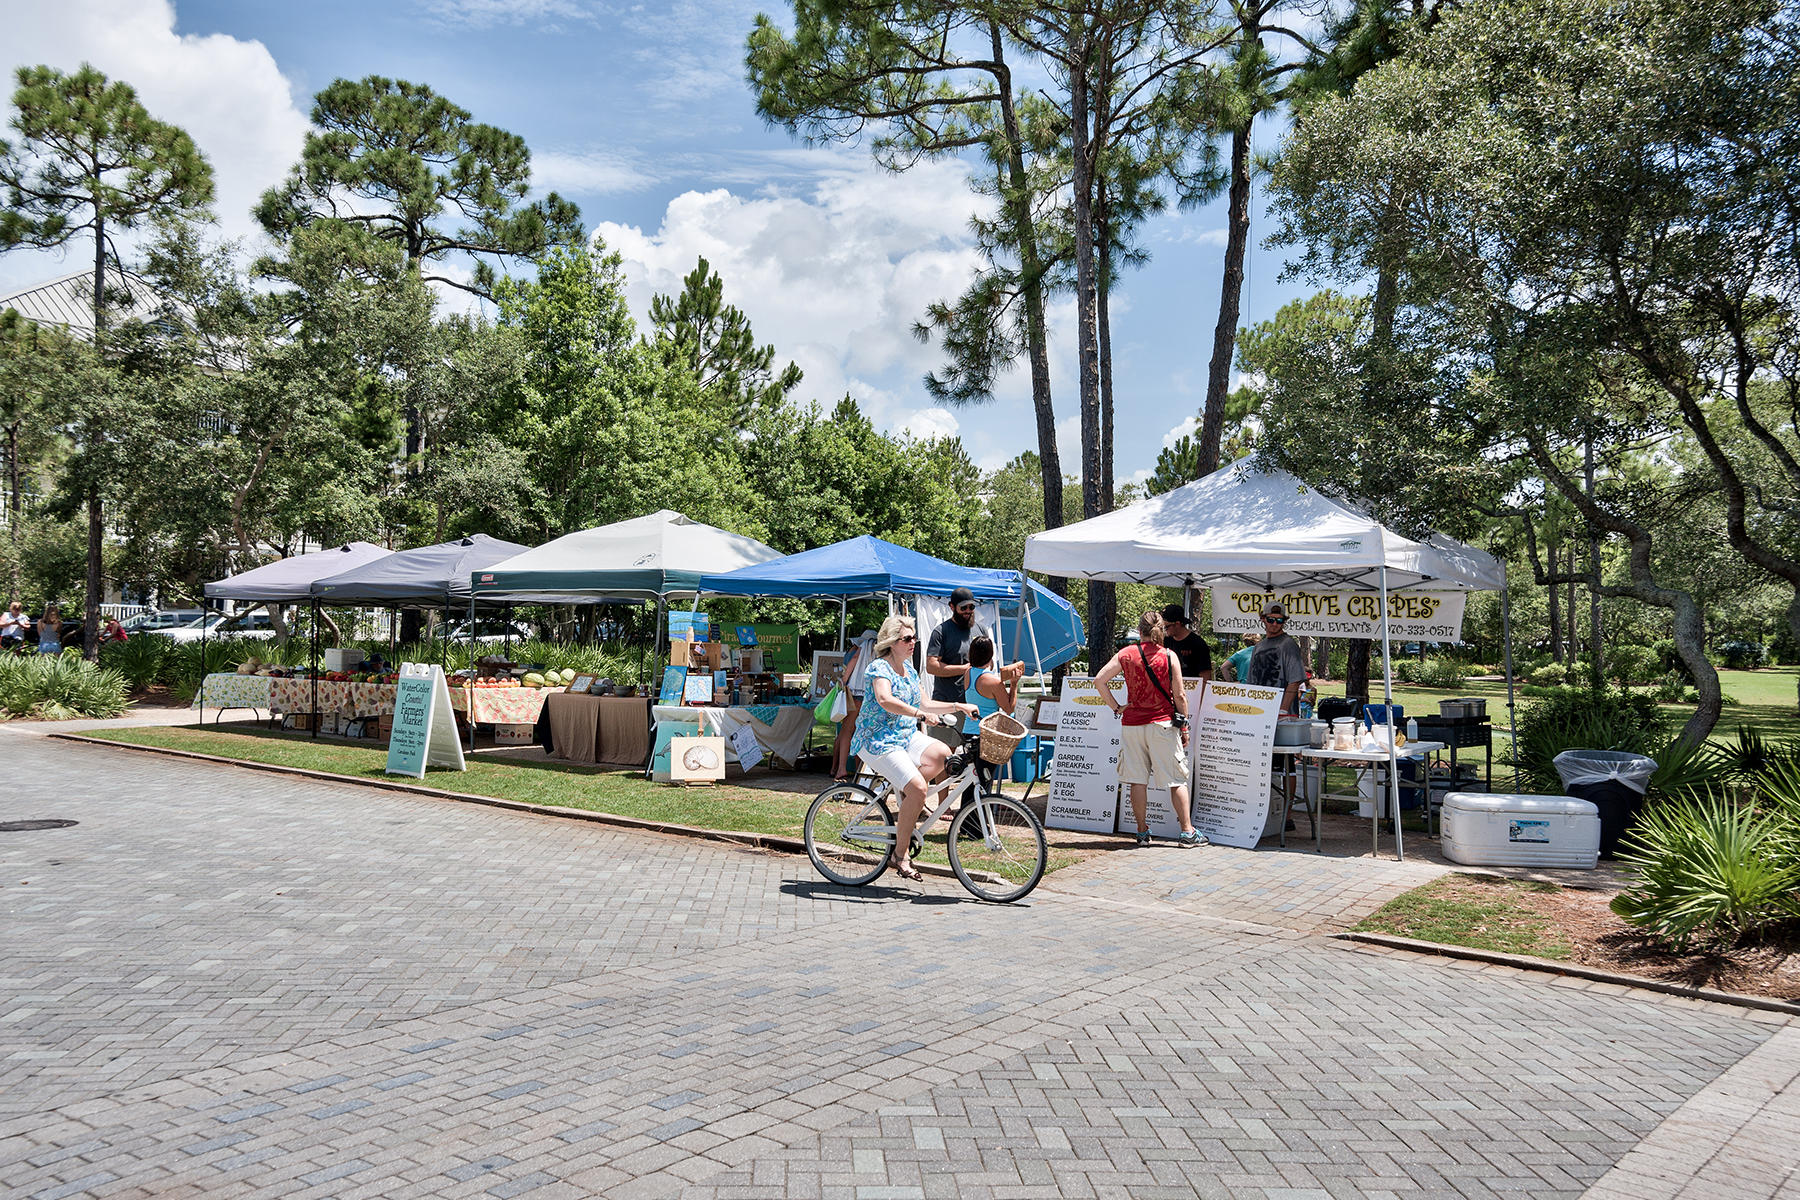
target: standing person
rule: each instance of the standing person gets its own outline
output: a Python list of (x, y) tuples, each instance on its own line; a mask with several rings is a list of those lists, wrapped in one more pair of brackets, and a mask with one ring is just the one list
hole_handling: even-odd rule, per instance
[(128, 640), (128, 634), (118, 619), (114, 616), (107, 616), (103, 620), (98, 642), (102, 644), (110, 642), (122, 642)]
[[(975, 621), (976, 601), (972, 591), (964, 586), (953, 590), (950, 599), (951, 615), (933, 630), (928, 644), (926, 670), (933, 678), (932, 699), (940, 703), (953, 704), (961, 702), (966, 692), (969, 678), (968, 647), (976, 636), (991, 637), (991, 633)], [(934, 726), (929, 733), (955, 750), (966, 740), (958, 729)]]
[(916, 881), (923, 877), (911, 862), (911, 835), (922, 813), (928, 789), (927, 778), (938, 778), (949, 756), (948, 746), (925, 735), (919, 728), (919, 719), (957, 712), (973, 713), (973, 704), (924, 700), (920, 681), (910, 662), (918, 641), (912, 619), (895, 614), (884, 620), (874, 646), (874, 659), (864, 672), (868, 688), (849, 751), (863, 759), (868, 769), (887, 778), (900, 796), (891, 864), (903, 878)]
[(43, 615), (38, 622), (39, 635), (38, 650), (40, 654), (59, 654), (62, 648), (61, 644), (63, 625), (58, 608), (55, 604), (47, 604)]
[(1192, 631), (1188, 612), (1180, 604), (1170, 604), (1162, 610), (1165, 639), (1165, 647), (1176, 655), (1181, 665), (1184, 678), (1191, 680), (1207, 679), (1211, 676), (1213, 668), (1211, 649), (1207, 641)]
[(1244, 636), (1244, 645), (1227, 658), (1224, 668), (1224, 678), (1230, 681), (1247, 682), (1249, 663), (1260, 635), (1253, 632)]
[(1307, 667), (1304, 654), (1297, 640), (1285, 633), (1285, 625), (1288, 618), (1283, 604), (1272, 602), (1262, 607), (1261, 618), (1264, 624), (1264, 636), (1250, 655), (1247, 684), (1283, 689), (1280, 709), (1281, 715), (1295, 715), (1298, 695), (1307, 678)]
[(13, 601), (6, 612), (0, 615), (0, 649), (14, 653), (23, 653), (26, 639), (32, 624), (30, 619), (24, 612), (21, 602)]
[(839, 724), (834, 746), (833, 778), (838, 783), (849, 782), (851, 773), (849, 748), (865, 697), (867, 684), (865, 670), (874, 657), (874, 647), (877, 637), (876, 630), (866, 629), (863, 634), (850, 643), (850, 650), (843, 667), (842, 686), (846, 701), (846, 715)]
[(976, 738), (980, 737), (980, 721), (998, 711), (1012, 716), (1016, 707), (1019, 684), (1025, 671), (1025, 663), (1021, 660), (999, 667), (993, 666), (994, 644), (990, 638), (981, 636), (974, 639), (969, 645), (970, 681), (964, 697), (978, 711), (963, 724), (965, 737)]
[[(1209, 841), (1192, 827), (1188, 784), (1189, 766), (1185, 748), (1189, 737), (1187, 707), (1181, 666), (1176, 656), (1165, 648), (1162, 617), (1155, 609), (1144, 612), (1138, 623), (1139, 642), (1124, 648), (1092, 678), (1102, 700), (1122, 721), (1118, 769), (1120, 781), (1129, 787), (1131, 809), (1137, 828), (1136, 845), (1150, 845), (1147, 815), (1147, 787), (1153, 785), (1171, 790), (1171, 802), (1181, 829), (1176, 842), (1185, 849), (1205, 845)], [(1109, 681), (1123, 672), (1126, 681), (1127, 703), (1122, 707), (1113, 699)]]

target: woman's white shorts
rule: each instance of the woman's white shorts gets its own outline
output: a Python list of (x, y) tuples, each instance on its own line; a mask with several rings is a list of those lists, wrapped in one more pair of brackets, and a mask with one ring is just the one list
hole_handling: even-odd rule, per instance
[(1118, 762), (1118, 771), (1121, 782), (1164, 788), (1187, 786), (1189, 773), (1188, 760), (1178, 732), (1167, 721), (1145, 725), (1123, 726)]
[(922, 731), (914, 731), (905, 747), (874, 755), (863, 755), (863, 761), (867, 769), (883, 776), (889, 780), (898, 793), (903, 791), (914, 778), (924, 781), (918, 766), (927, 750), (935, 741)]

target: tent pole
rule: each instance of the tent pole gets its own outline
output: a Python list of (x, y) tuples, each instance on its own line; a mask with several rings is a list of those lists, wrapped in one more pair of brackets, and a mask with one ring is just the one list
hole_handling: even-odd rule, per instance
[[(1386, 707), (1386, 718), (1390, 732), (1388, 738), (1388, 788), (1398, 861), (1404, 861), (1403, 836), (1400, 817), (1396, 738), (1400, 727), (1395, 717), (1392, 687), (1392, 674), (1389, 605), (1388, 573), (1385, 564), (1380, 572), (1384, 682), (1384, 695)], [(1378, 853), (1380, 812), (1378, 808), (1374, 823), (1374, 850)]]
[(1034, 682), (1042, 686), (1043, 671), (1041, 654), (1035, 634), (1035, 624), (1031, 619), (1031, 607), (1029, 603), (1030, 583), (1022, 569), (1019, 573), (1021, 586), (1021, 615), (1033, 654), (1034, 670)]
[(839, 634), (837, 644), (837, 650), (841, 655), (845, 650), (845, 645), (847, 618), (847, 597), (840, 597), (840, 617)]
[(311, 658), (311, 677), (312, 711), (311, 716), (312, 736), (315, 741), (318, 737), (321, 718), (318, 699), (319, 667), (319, 633), (320, 607), (316, 598), (312, 603)]
[(207, 674), (206, 637), (207, 628), (206, 623), (207, 615), (204, 601), (205, 597), (203, 589), (200, 648), (200, 663), (202, 671), (202, 679), (197, 695), (200, 726), (204, 727), (204, 685)]
[[(1510, 736), (1516, 728), (1516, 717), (1514, 691), (1514, 663), (1510, 619), (1509, 591), (1503, 573), (1503, 585), (1501, 591), (1504, 645), (1504, 662), (1507, 686), (1508, 731)], [(1512, 790), (1518, 791), (1518, 767), (1514, 754)], [(1488, 783), (1491, 792), (1492, 784), (1491, 777)], [(1490, 725), (1490, 739), (1492, 734)]]
[[(476, 618), (476, 599), (471, 591), (469, 614), (470, 648), (470, 663), (471, 681), (478, 673), (477, 663)], [(469, 730), (469, 752), (473, 754), (475, 747), (475, 722), (473, 716), (473, 689), (467, 689), (468, 703), (467, 722)], [(448, 633), (448, 612), (446, 608), (446, 638)], [(446, 659), (448, 651), (446, 640)]]

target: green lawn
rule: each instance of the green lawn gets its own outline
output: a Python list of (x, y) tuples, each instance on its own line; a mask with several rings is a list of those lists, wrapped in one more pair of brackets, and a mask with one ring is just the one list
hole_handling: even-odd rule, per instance
[[(574, 808), (651, 821), (728, 832), (802, 838), (805, 815), (813, 795), (724, 784), (712, 787), (680, 788), (649, 781), (636, 771), (565, 763), (547, 759), (520, 760), (470, 756), (466, 772), (430, 768), (421, 784), (450, 791), (548, 806)], [(205, 727), (171, 726), (100, 730), (86, 736), (112, 741), (177, 749), (244, 761), (299, 768), (360, 779), (411, 782), (385, 773), (386, 748), (321, 739), (247, 723)], [(1079, 860), (1082, 855), (1059, 845), (1053, 834), (1047, 870), (1054, 871)], [(923, 858), (926, 862), (947, 863), (943, 825), (928, 839)]]
[(1554, 959), (1568, 959), (1572, 949), (1552, 921), (1523, 900), (1531, 892), (1556, 892), (1555, 885), (1464, 874), (1451, 874), (1403, 894), (1353, 927), (1355, 931), (1384, 933), (1436, 943)]

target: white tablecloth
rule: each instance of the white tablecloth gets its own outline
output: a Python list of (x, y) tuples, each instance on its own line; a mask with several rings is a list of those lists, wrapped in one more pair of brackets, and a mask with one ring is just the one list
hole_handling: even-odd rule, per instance
[[(814, 718), (812, 708), (802, 705), (760, 706), (746, 708), (659, 706), (652, 707), (655, 721), (698, 722), (703, 736), (719, 736), (727, 738), (739, 728), (749, 726), (765, 754), (791, 767), (802, 754)], [(739, 759), (727, 740), (727, 763), (736, 763)]]

